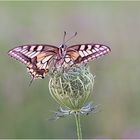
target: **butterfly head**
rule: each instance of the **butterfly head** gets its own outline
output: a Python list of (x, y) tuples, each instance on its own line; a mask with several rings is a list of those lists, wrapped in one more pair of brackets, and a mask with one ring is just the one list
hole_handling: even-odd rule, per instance
[(68, 45), (63, 44), (61, 46), (60, 44), (60, 48), (63, 50), (66, 50), (67, 46)]

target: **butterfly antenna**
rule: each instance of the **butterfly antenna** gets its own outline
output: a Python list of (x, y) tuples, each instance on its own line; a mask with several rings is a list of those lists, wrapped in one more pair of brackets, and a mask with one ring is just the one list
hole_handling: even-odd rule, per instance
[(65, 43), (66, 31), (64, 31), (63, 41), (63, 45)]
[(77, 35), (77, 32), (75, 32), (73, 36), (71, 36), (68, 40), (64, 42), (64, 44), (71, 40), (73, 38)]
[(29, 88), (33, 82), (35, 78), (33, 76), (29, 84)]

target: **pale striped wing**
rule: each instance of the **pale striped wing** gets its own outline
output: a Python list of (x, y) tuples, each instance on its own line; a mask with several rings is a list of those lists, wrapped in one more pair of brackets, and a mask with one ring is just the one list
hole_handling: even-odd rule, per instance
[(94, 60), (101, 57), (102, 56), (108, 54), (111, 50), (108, 46), (100, 44), (80, 44), (76, 45), (68, 47), (67, 53), (65, 59), (65, 63), (68, 65), (70, 65), (82, 63), (86, 63), (91, 60)]
[(34, 45), (27, 45), (21, 46), (11, 49), (8, 53), (10, 56), (18, 60), (23, 63), (27, 66), (27, 70), (28, 70), (32, 77), (32, 79), (39, 78), (44, 78), (47, 73), (48, 73), (49, 69), (49, 65), (54, 57), (57, 57), (58, 52), (58, 48), (54, 46), (48, 45), (43, 45), (38, 44)]

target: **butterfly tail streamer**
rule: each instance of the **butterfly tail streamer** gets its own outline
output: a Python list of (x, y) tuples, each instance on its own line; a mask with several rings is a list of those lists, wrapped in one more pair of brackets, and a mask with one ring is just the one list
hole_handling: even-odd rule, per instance
[(29, 88), (35, 79), (33, 76), (29, 83)]

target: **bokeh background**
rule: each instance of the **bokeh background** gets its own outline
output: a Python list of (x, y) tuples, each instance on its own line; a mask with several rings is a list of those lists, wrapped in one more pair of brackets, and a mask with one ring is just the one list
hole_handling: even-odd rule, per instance
[(0, 2), (0, 138), (65, 138), (76, 138), (76, 130), (75, 121), (73, 116), (55, 121), (48, 121), (53, 111), (57, 110), (59, 106), (52, 98), (49, 93), (48, 86), (49, 77), (47, 77), (43, 80), (36, 80), (31, 87), (28, 87), (30, 76), (26, 71), (26, 67), (20, 63), (8, 57), (7, 52), (10, 49), (19, 45), (37, 43), (44, 43), (59, 46), (62, 42), (63, 32), (67, 30), (67, 37), (71, 36), (76, 30), (78, 33), (77, 37), (69, 42), (68, 45), (80, 43), (87, 43), (91, 42), (96, 43), (101, 43), (111, 47), (112, 51), (109, 55), (90, 63), (91, 72), (96, 75), (94, 90), (89, 100), (93, 101), (96, 104), (101, 104), (101, 111), (95, 114), (84, 116), (81, 119), (83, 135), (83, 138), (140, 138), (140, 2), (81, 2), (49, 2)]

